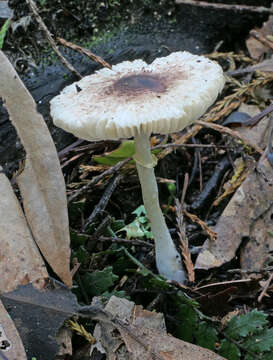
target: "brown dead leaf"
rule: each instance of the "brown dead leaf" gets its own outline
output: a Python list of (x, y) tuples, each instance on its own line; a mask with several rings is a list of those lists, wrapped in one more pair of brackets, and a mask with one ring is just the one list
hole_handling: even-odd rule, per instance
[(15, 195), (11, 186), (10, 182), (4, 174), (0, 172), (0, 191), (1, 195), (0, 210), (0, 272), (1, 276), (0, 287), (0, 292), (8, 292), (13, 290), (19, 285), (23, 285), (30, 282), (38, 284), (43, 288), (44, 279), (48, 277), (47, 271), (43, 260), (33, 239), (21, 207), (18, 200)]
[[(234, 258), (237, 250), (243, 238), (247, 239), (253, 237), (253, 242), (257, 236), (260, 219), (260, 217), (265, 211), (269, 211), (273, 201), (273, 194), (269, 179), (273, 178), (273, 170), (267, 160), (260, 164), (266, 173), (262, 174), (253, 169), (242, 184), (236, 191), (220, 218), (214, 230), (218, 235), (218, 240), (214, 243), (209, 240), (206, 241), (201, 252), (196, 260), (195, 267), (201, 269), (207, 269), (220, 266)], [(252, 143), (264, 149), (267, 142), (267, 136), (266, 132), (268, 123), (268, 118), (264, 117), (255, 128), (242, 127), (237, 130), (245, 137), (251, 140)], [(247, 112), (251, 117), (259, 113), (259, 109), (253, 105), (244, 105), (240, 107), (240, 111)], [(261, 261), (255, 252), (252, 253), (252, 257), (246, 258), (250, 255), (248, 250), (248, 254), (244, 259), (250, 264), (251, 259), (256, 262), (255, 269), (257, 269), (257, 261)], [(247, 246), (245, 252), (251, 246), (255, 244)], [(242, 268), (247, 268), (244, 264)]]
[(34, 237), (43, 255), (55, 272), (68, 286), (72, 286), (72, 280), (69, 267), (70, 255), (70, 243), (66, 196), (64, 179), (61, 170), (55, 146), (43, 118), (36, 110), (36, 104), (3, 52), (0, 52), (0, 95), (3, 99), (9, 113), (10, 118), (18, 133), (26, 151), (27, 155), (25, 168), (17, 179), (23, 201), (25, 215)]
[(272, 189), (273, 169), (266, 158), (258, 165), (257, 169), (252, 172), (238, 189), (224, 211), (214, 230), (218, 233), (218, 238), (217, 242), (206, 241), (202, 250), (197, 259), (195, 266), (201, 269), (207, 269), (220, 266), (229, 261), (233, 258), (243, 238), (250, 239), (241, 253), (241, 259), (242, 267), (253, 270), (257, 270), (264, 266), (268, 255), (268, 247), (273, 249), (272, 238), (268, 232), (272, 224), (271, 216), (273, 209), (273, 194)]
[[(241, 249), (240, 256), (241, 268), (245, 270), (258, 271), (265, 267), (270, 260), (269, 253), (273, 251), (273, 238), (269, 231), (272, 227), (273, 199), (272, 185), (273, 173), (273, 168), (267, 160), (266, 158), (258, 164), (255, 176), (254, 181), (258, 180), (260, 186), (258, 190), (261, 196), (263, 196), (257, 215), (250, 223), (249, 240), (245, 246)], [(249, 191), (253, 191), (251, 188)], [(251, 181), (250, 177), (249, 181)]]
[(132, 360), (149, 360), (153, 359), (162, 360), (205, 360), (224, 360), (224, 358), (207, 349), (183, 341), (164, 333), (149, 329), (137, 327), (139, 328), (135, 328), (134, 334), (136, 338), (144, 340), (148, 344), (146, 349), (141, 345), (132, 337), (128, 333), (121, 330), (120, 331), (127, 347), (131, 355), (129, 359)]
[(28, 360), (22, 342), (15, 326), (11, 318), (4, 307), (0, 299), (0, 347), (1, 351), (5, 357), (9, 360)]
[[(250, 36), (246, 41), (246, 45), (251, 57), (256, 60), (258, 60), (265, 54), (270, 50), (270, 46), (269, 46), (260, 39), (260, 40), (255, 38), (254, 36)], [(258, 32), (262, 37), (263, 38), (267, 39), (268, 36), (273, 35), (273, 16), (271, 15), (268, 20), (268, 21), (263, 24), (262, 28), (258, 30)]]
[(106, 353), (109, 359), (114, 360), (128, 359), (133, 360), (152, 360), (150, 359), (162, 360), (221, 360), (225, 359), (211, 351), (175, 338), (167, 334), (163, 315), (155, 312), (144, 310), (130, 301), (112, 296), (109, 301), (105, 309), (107, 313), (112, 314), (114, 319), (117, 318), (122, 319), (125, 325), (121, 326), (116, 322), (116, 327), (121, 335), (115, 333), (113, 324), (107, 324), (107, 330), (105, 327), (105, 323), (101, 323), (95, 327), (100, 326), (100, 336), (96, 335), (96, 328), (94, 334), (98, 341), (97, 348), (100, 347), (100, 351)]

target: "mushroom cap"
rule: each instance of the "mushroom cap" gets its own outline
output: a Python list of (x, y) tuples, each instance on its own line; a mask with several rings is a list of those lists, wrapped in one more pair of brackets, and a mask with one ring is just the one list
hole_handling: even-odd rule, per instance
[(125, 61), (112, 67), (112, 69), (104, 68), (64, 88), (62, 92), (51, 100), (51, 115), (55, 124), (79, 137), (87, 140), (116, 139), (132, 137), (141, 132), (167, 134), (172, 132), (179, 131), (200, 117), (216, 99), (223, 87), (225, 81), (222, 69), (217, 63), (202, 56), (193, 55), (187, 52), (175, 52), (166, 57), (158, 58), (152, 63), (148, 64), (142, 60)]

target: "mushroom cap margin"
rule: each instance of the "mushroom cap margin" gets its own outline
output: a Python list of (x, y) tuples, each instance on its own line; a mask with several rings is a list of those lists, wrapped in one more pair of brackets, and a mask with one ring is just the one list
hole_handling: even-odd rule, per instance
[(193, 55), (187, 52), (175, 52), (166, 57), (158, 58), (152, 63), (148, 65), (143, 60), (126, 61), (113, 66), (111, 70), (104, 68), (64, 88), (61, 93), (52, 99), (50, 103), (52, 117), (55, 125), (79, 137), (87, 140), (116, 139), (132, 137), (141, 132), (166, 134), (179, 131), (199, 118), (212, 105), (223, 88), (225, 81), (222, 69), (217, 63), (202, 56)]

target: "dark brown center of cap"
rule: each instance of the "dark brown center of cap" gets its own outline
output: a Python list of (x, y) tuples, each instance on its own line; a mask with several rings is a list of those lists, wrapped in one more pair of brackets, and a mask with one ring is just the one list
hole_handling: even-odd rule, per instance
[(132, 93), (149, 91), (156, 92), (163, 92), (167, 89), (164, 83), (164, 80), (157, 76), (148, 74), (136, 74), (132, 75), (128, 75), (123, 77), (114, 83), (114, 89), (121, 93)]

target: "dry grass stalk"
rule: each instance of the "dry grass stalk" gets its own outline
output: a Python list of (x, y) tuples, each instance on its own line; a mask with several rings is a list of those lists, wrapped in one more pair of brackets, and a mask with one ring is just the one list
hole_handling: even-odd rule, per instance
[(233, 137), (238, 139), (255, 150), (255, 151), (261, 155), (263, 154), (263, 150), (258, 146), (255, 144), (250, 142), (246, 137), (242, 135), (238, 132), (230, 129), (224, 126), (217, 124), (208, 123), (203, 121), (196, 121), (196, 123), (202, 126), (213, 129), (222, 133), (227, 134)]
[(68, 323), (69, 328), (73, 330), (79, 335), (85, 338), (90, 344), (94, 344), (96, 343), (96, 339), (85, 329), (83, 325), (81, 325), (76, 321), (69, 320)]
[(187, 270), (188, 276), (188, 278), (190, 282), (194, 282), (195, 280), (194, 266), (191, 259), (191, 256), (188, 245), (188, 240), (185, 232), (185, 228), (183, 212), (184, 212), (183, 206), (186, 190), (188, 183), (188, 174), (186, 174), (185, 177), (184, 186), (182, 195), (180, 203), (178, 199), (175, 199), (175, 204), (177, 217), (176, 218), (178, 231), (178, 235), (180, 240), (180, 247), (184, 261), (185, 266)]
[(64, 39), (59, 37), (58, 36), (56, 40), (60, 43), (60, 44), (69, 48), (80, 53), (85, 55), (91, 59), (92, 60), (101, 65), (110, 69), (112, 68), (111, 65), (102, 58), (100, 56), (96, 55), (88, 49), (75, 44)]
[(190, 218), (192, 222), (199, 224), (204, 231), (206, 231), (206, 232), (212, 241), (216, 241), (217, 239), (217, 233), (210, 229), (206, 223), (200, 219), (194, 214), (190, 213), (184, 209), (183, 212), (186, 216)]

